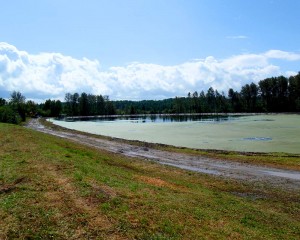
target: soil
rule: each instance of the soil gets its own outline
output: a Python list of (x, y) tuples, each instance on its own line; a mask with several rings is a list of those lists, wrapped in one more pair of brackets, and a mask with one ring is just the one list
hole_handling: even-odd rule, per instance
[(132, 145), (128, 143), (119, 141), (115, 141), (103, 138), (99, 138), (66, 130), (57, 130), (48, 128), (41, 124), (38, 119), (31, 119), (26, 126), (29, 128), (45, 133), (53, 135), (73, 141), (81, 144), (123, 155), (157, 162), (161, 164), (168, 165), (192, 171), (199, 172), (224, 178), (256, 183), (266, 186), (266, 185), (287, 190), (294, 190), (298, 191), (300, 188), (300, 171), (285, 170), (283, 169), (259, 166), (234, 161), (215, 159), (204, 156), (198, 156), (181, 153), (159, 150), (149, 147)]

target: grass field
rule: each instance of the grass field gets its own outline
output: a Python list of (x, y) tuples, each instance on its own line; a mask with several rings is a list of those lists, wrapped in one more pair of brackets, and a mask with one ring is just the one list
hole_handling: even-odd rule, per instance
[(265, 187), (260, 184), (251, 184), (227, 180), (218, 179), (208, 175), (181, 170), (119, 155), (97, 150), (65, 140), (9, 124), (0, 124), (0, 239), (195, 239), (300, 239), (300, 193)]

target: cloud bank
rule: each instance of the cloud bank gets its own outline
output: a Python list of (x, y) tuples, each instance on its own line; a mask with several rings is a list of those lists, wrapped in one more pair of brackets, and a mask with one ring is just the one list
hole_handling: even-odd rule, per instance
[[(217, 59), (211, 56), (204, 59), (199, 59), (172, 66), (164, 66), (156, 64), (148, 64), (136, 62), (123, 66), (117, 66), (111, 67), (107, 70), (102, 70), (98, 60), (82, 59), (77, 59), (57, 53), (40, 53), (35, 55), (27, 52), (18, 50), (15, 46), (5, 43), (0, 43), (0, 95), (7, 95), (14, 90), (20, 91), (29, 99), (64, 99), (65, 93), (84, 92), (95, 94), (109, 95), (111, 99), (126, 99), (131, 100), (154, 99), (160, 99), (178, 96), (186, 96), (189, 91), (205, 91), (211, 86), (220, 92), (224, 91), (226, 94), (229, 87), (239, 91), (244, 84), (258, 81), (272, 76), (296, 74), (299, 69), (289, 69), (283, 72), (278, 64), (278, 60), (283, 62), (300, 61), (300, 54), (276, 50), (272, 50), (258, 54), (244, 54), (224, 59)], [(271, 62), (276, 59), (277, 65)]]

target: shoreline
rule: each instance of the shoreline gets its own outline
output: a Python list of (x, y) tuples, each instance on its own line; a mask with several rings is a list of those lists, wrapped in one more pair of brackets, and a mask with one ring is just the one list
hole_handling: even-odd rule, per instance
[(286, 115), (300, 115), (300, 112), (288, 112), (278, 113), (274, 112), (266, 113), (261, 112), (263, 113), (171, 113), (167, 114), (163, 113), (153, 114), (125, 114), (105, 115), (101, 115), (81, 116), (74, 116), (58, 117), (57, 120), (66, 119), (93, 119), (112, 118), (133, 117), (166, 117), (187, 116), (245, 116), (266, 115), (281, 115), (279, 114)]
[(132, 157), (155, 162), (162, 164), (211, 175), (218, 177), (250, 182), (257, 182), (275, 187), (298, 190), (300, 189), (300, 171), (277, 168), (246, 163), (243, 163), (243, 160), (239, 161), (233, 161), (226, 159), (220, 159), (200, 154), (198, 155), (173, 151), (169, 151), (152, 148), (150, 144), (144, 143), (145, 146), (133, 145), (125, 141), (114, 140), (114, 138), (99, 138), (90, 134), (84, 134), (80, 132), (69, 130), (56, 130), (43, 126), (38, 119), (33, 119), (28, 123), (27, 127), (35, 130), (63, 138), (91, 147), (104, 150), (129, 157)]
[(103, 116), (101, 118), (77, 117), (66, 121), (53, 119), (49, 119), (50, 122), (63, 127), (92, 134), (108, 136), (116, 138), (163, 144), (194, 149), (198, 149), (206, 151), (208, 149), (215, 150), (215, 149), (234, 152), (284, 153), (299, 154), (299, 134), (300, 129), (296, 123), (299, 121), (299, 115), (268, 114), (235, 115), (199, 115), (194, 114), (190, 115), (163, 116), (157, 115), (127, 115), (120, 117), (115, 116), (111, 118)]

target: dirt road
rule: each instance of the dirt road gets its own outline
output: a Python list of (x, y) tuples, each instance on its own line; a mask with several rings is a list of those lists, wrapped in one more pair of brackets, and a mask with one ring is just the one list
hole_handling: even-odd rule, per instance
[(225, 160), (224, 161), (200, 156), (196, 156), (180, 153), (159, 150), (146, 147), (137, 146), (122, 142), (97, 138), (82, 134), (65, 131), (58, 131), (44, 127), (37, 119), (32, 119), (27, 125), (27, 127), (38, 131), (64, 138), (86, 145), (116, 153), (122, 154), (126, 156), (135, 157), (158, 162), (158, 163), (177, 167), (193, 171), (214, 175), (221, 177), (252, 182), (256, 182), (260, 184), (266, 184), (286, 189), (296, 190), (300, 190), (300, 171), (293, 171), (267, 167), (258, 166)]

